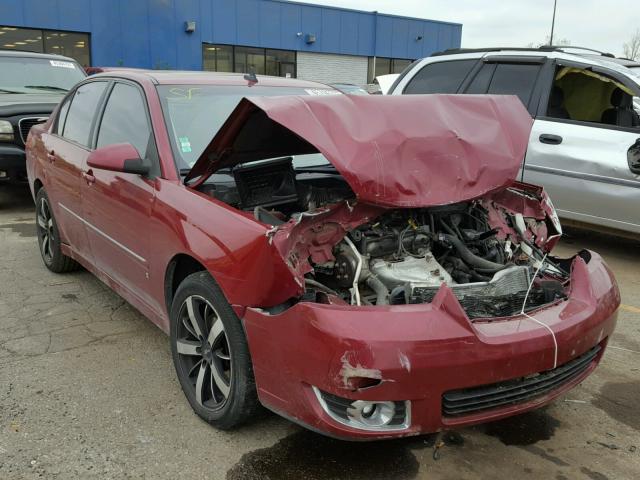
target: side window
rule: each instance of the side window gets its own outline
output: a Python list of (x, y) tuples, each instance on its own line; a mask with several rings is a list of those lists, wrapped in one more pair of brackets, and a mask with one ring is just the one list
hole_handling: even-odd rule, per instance
[(82, 85), (77, 89), (70, 106), (67, 114), (63, 132), (63, 136), (68, 139), (88, 147), (89, 145), (92, 122), (98, 105), (107, 85), (103, 80), (102, 82), (93, 82)]
[(548, 100), (546, 116), (553, 118), (608, 125), (627, 128), (640, 128), (640, 118), (633, 102), (638, 99), (637, 92), (632, 90), (615, 78), (600, 72), (573, 66), (558, 66), (555, 72), (554, 81)]
[(487, 92), (496, 68), (496, 63), (484, 63), (481, 68), (467, 88), (465, 93), (470, 94), (486, 94)]
[(59, 135), (61, 135), (65, 124), (66, 119), (73, 96), (69, 96), (60, 107), (56, 121), (54, 132)]
[(526, 108), (531, 98), (541, 65), (537, 64), (505, 64), (498, 64), (491, 80), (487, 93), (492, 94), (517, 95)]
[(150, 142), (152, 138), (151, 129), (146, 112), (146, 106), (138, 89), (130, 85), (119, 83), (114, 86), (110, 95), (104, 111), (97, 139), (97, 147), (121, 143), (131, 143), (138, 151), (141, 158), (148, 158)]
[(428, 64), (419, 71), (408, 83), (403, 92), (405, 94), (411, 94), (456, 93), (458, 89), (470, 71), (477, 61), (475, 58), (470, 60), (464, 60), (446, 61)]

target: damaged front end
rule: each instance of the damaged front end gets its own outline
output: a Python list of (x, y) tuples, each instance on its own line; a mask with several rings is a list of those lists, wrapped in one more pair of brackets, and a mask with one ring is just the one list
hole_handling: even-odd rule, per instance
[[(498, 419), (540, 406), (580, 382), (596, 367), (615, 324), (619, 295), (612, 273), (595, 253), (585, 251), (567, 260), (549, 255), (563, 232), (550, 200), (541, 188), (514, 181), (528, 142), (531, 118), (515, 97), (438, 96), (378, 98), (337, 96), (330, 98), (261, 98), (242, 101), (187, 177), (192, 187), (234, 208), (264, 226), (264, 249), (291, 275), (264, 303), (239, 305), (249, 343), (260, 402), (288, 418), (325, 433), (346, 438), (376, 438), (432, 432), (442, 428)], [(476, 391), (503, 392), (503, 384), (520, 395), (489, 402), (475, 399)], [(323, 165), (300, 165), (295, 157), (321, 153)], [(556, 382), (531, 387), (534, 376)]]
[[(430, 303), (443, 285), (450, 287), (470, 319), (505, 317), (532, 310), (565, 298), (569, 288), (569, 265), (546, 254), (561, 235), (560, 227), (544, 191), (524, 184), (516, 184), (504, 191), (476, 200), (449, 205), (414, 209), (385, 209), (344, 202), (309, 212), (270, 230), (269, 237), (305, 289), (299, 300), (331, 304), (378, 306)], [(526, 203), (525, 216), (517, 210)]]

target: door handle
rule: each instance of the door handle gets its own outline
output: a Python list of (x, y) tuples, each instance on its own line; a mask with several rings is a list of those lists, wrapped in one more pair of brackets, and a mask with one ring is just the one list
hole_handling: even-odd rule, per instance
[(54, 150), (50, 150), (52, 151), (47, 152), (46, 157), (47, 155), (47, 158), (50, 163), (54, 163), (56, 159)]
[(92, 170), (87, 171), (89, 172), (82, 172), (82, 178), (84, 178), (87, 184), (90, 185), (94, 184), (96, 180), (94, 175), (93, 174)]
[(558, 145), (562, 143), (563, 139), (561, 136), (550, 134), (541, 134), (538, 140), (542, 143), (553, 145)]

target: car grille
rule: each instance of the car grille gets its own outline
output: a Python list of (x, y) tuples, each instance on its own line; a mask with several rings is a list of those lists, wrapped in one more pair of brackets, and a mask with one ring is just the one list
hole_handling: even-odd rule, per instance
[(443, 393), (442, 404), (443, 415), (449, 417), (469, 414), (501, 406), (522, 403), (543, 395), (558, 388), (577, 377), (586, 370), (601, 350), (601, 346), (597, 346), (586, 353), (556, 368), (530, 376), (478, 387), (450, 391)]
[(21, 138), (23, 143), (26, 144), (26, 142), (30, 129), (35, 125), (46, 122), (48, 119), (48, 117), (27, 117), (19, 120), (18, 124)]

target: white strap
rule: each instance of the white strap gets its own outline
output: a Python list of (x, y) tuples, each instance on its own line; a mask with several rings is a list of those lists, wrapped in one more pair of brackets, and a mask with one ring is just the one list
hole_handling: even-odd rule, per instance
[(544, 263), (548, 254), (545, 254), (534, 274), (529, 284), (525, 298), (523, 302), (522, 308), (520, 314), (533, 321), (547, 329), (551, 335), (553, 340), (554, 346), (554, 359), (553, 366), (554, 370), (557, 366), (558, 348), (557, 340), (555, 334), (551, 328), (546, 324), (525, 313), (526, 302), (530, 293), (533, 283)]

